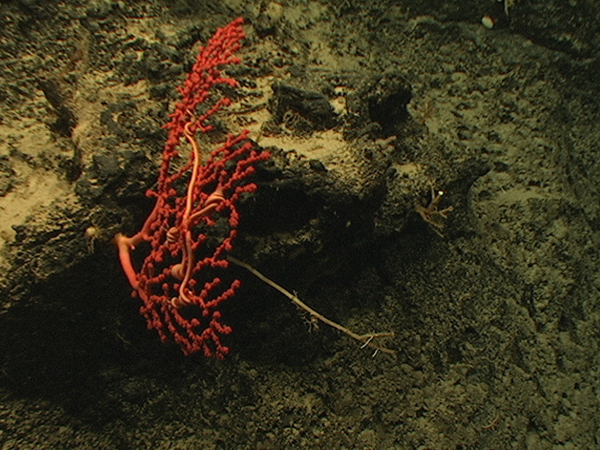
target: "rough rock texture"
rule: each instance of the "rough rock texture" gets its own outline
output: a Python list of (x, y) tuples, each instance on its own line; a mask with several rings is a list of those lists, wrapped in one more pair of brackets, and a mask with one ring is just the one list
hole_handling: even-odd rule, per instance
[[(119, 2), (107, 0), (34, 2), (22, 0), (0, 3), (0, 237), (2, 241), (0, 335), (0, 443), (3, 449), (207, 448), (212, 449), (597, 448), (600, 444), (598, 409), (600, 300), (598, 207), (600, 120), (598, 101), (598, 10), (594, 2), (529, 1), (366, 2), (351, 0), (336, 2), (147, 1)], [(244, 199), (236, 253), (327, 316), (360, 333), (393, 330), (397, 336), (385, 342), (398, 356), (377, 355), (323, 325), (316, 327), (285, 298), (237, 267), (230, 270), (244, 285), (222, 313), (234, 330), (227, 342), (233, 353), (223, 362), (183, 356), (174, 344), (163, 344), (146, 328), (117, 261), (112, 236), (137, 231), (153, 205), (143, 195), (155, 181), (165, 134), (162, 127), (199, 46), (218, 28), (239, 15), (248, 19), (241, 65), (228, 73), (240, 80), (240, 88), (226, 92), (235, 103), (215, 120), (215, 130), (201, 145), (214, 146), (227, 132), (248, 128), (254, 141), (274, 154), (254, 175), (259, 191)], [(440, 208), (453, 207), (442, 231), (424, 222), (415, 209), (430, 203), (432, 191), (444, 190)], [(483, 14), (495, 15), (498, 25), (490, 31), (479, 23)]]

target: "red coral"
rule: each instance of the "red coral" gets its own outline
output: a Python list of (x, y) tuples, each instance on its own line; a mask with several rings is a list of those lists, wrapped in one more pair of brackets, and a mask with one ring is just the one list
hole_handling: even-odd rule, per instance
[[(217, 31), (205, 47), (201, 49), (193, 68), (179, 92), (182, 97), (165, 128), (169, 130), (159, 174), (157, 189), (148, 191), (147, 195), (156, 199), (155, 207), (139, 233), (131, 237), (117, 235), (115, 240), (119, 249), (120, 261), (131, 285), (143, 304), (140, 310), (148, 323), (148, 327), (157, 331), (163, 341), (171, 335), (186, 355), (202, 350), (206, 356), (224, 357), (230, 350), (221, 343), (221, 336), (231, 333), (231, 328), (222, 323), (219, 308), (222, 302), (233, 296), (240, 285), (239, 279), (226, 284), (214, 273), (229, 266), (224, 254), (232, 249), (240, 216), (236, 204), (242, 194), (254, 192), (257, 186), (244, 180), (255, 171), (255, 164), (270, 157), (269, 153), (256, 150), (249, 140), (247, 129), (236, 135), (229, 135), (225, 143), (214, 150), (202, 162), (202, 152), (195, 138), (197, 132), (208, 133), (213, 127), (206, 122), (223, 107), (230, 104), (229, 98), (219, 98), (210, 107), (205, 105), (210, 99), (214, 86), (225, 84), (236, 88), (237, 80), (221, 75), (220, 68), (229, 64), (237, 64), (241, 61), (232, 55), (240, 48), (240, 40), (245, 37), (242, 27), (243, 19), (239, 18)], [(151, 249), (138, 273), (131, 262), (131, 251), (143, 241), (149, 241)], [(174, 168), (181, 158), (179, 150), (183, 137), (192, 148), (188, 163), (180, 168)], [(197, 110), (200, 105), (204, 112), (196, 117)]]

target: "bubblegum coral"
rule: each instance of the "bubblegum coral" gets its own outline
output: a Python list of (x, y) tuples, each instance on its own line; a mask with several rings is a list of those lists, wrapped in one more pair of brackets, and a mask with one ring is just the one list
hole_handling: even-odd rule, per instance
[[(197, 132), (208, 133), (214, 128), (207, 121), (230, 102), (229, 98), (222, 97), (213, 102), (212, 97), (215, 85), (237, 86), (237, 80), (222, 75), (220, 70), (223, 66), (240, 63), (240, 59), (233, 56), (245, 35), (242, 28), (243, 18), (238, 18), (216, 32), (205, 47), (200, 49), (197, 59), (183, 86), (179, 90), (181, 98), (166, 125), (168, 136), (164, 147), (156, 190), (148, 190), (146, 195), (156, 199), (155, 206), (139, 232), (130, 238), (119, 233), (115, 238), (122, 267), (133, 289), (133, 295), (139, 297), (143, 304), (139, 310), (146, 319), (149, 329), (155, 329), (163, 342), (171, 335), (186, 355), (202, 350), (205, 355), (223, 358), (230, 349), (221, 343), (221, 336), (231, 333), (231, 328), (221, 322), (221, 312), (217, 309), (224, 301), (233, 296), (240, 285), (239, 279), (226, 284), (214, 273), (230, 264), (224, 257), (232, 248), (240, 217), (237, 202), (242, 194), (254, 192), (257, 186), (244, 180), (255, 171), (255, 164), (270, 157), (270, 153), (257, 151), (249, 140), (247, 129), (236, 135), (230, 134), (224, 143), (204, 157), (195, 136)], [(140, 270), (136, 272), (130, 254), (141, 242), (150, 242), (150, 252), (144, 261)], [(185, 139), (192, 148), (188, 160), (184, 165), (180, 151), (180, 144)]]

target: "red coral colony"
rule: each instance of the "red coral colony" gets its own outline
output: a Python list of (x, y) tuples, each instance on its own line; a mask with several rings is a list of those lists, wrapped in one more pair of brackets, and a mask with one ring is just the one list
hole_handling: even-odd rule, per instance
[[(244, 180), (255, 171), (254, 163), (270, 158), (270, 153), (257, 151), (248, 139), (247, 129), (236, 135), (229, 135), (224, 143), (209, 154), (204, 161), (195, 133), (208, 133), (213, 127), (206, 122), (222, 108), (231, 104), (230, 99), (222, 97), (207, 107), (214, 87), (218, 85), (238, 86), (236, 80), (222, 75), (220, 70), (223, 66), (240, 63), (240, 59), (233, 56), (245, 35), (242, 27), (243, 19), (238, 18), (216, 32), (205, 47), (200, 49), (197, 59), (183, 86), (179, 90), (181, 98), (165, 127), (168, 131), (156, 190), (149, 190), (146, 196), (155, 198), (156, 204), (139, 233), (131, 237), (118, 234), (115, 238), (122, 267), (137, 297), (143, 302), (140, 312), (146, 318), (149, 329), (155, 329), (163, 342), (171, 335), (186, 355), (202, 350), (205, 355), (223, 358), (230, 349), (221, 343), (221, 337), (230, 333), (232, 328), (221, 322), (220, 304), (234, 295), (240, 284), (239, 279), (225, 284), (220, 278), (206, 275), (212, 268), (219, 269), (229, 267), (224, 255), (231, 250), (240, 216), (236, 203), (242, 194), (254, 192), (257, 186)], [(151, 249), (139, 272), (135, 270), (131, 258), (131, 253), (141, 242), (149, 242)], [(218, 223), (226, 223), (227, 232), (214, 245), (215, 237), (206, 233)], [(191, 147), (189, 161), (181, 167), (180, 143), (185, 139)], [(199, 313), (190, 317), (181, 313), (182, 307), (199, 309)], [(196, 117), (198, 106), (205, 112)]]

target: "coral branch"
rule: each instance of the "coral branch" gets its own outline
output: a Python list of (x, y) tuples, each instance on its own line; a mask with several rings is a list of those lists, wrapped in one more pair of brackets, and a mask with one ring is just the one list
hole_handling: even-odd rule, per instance
[(265, 276), (260, 272), (250, 265), (228, 254), (227, 260), (249, 271), (258, 278), (278, 291), (290, 299), (294, 304), (308, 313), (310, 317), (320, 321), (338, 330), (356, 340), (360, 342), (365, 346), (372, 348), (377, 352), (381, 352), (389, 354), (396, 354), (397, 351), (378, 345), (376, 339), (392, 337), (396, 334), (389, 332), (369, 333), (360, 335), (341, 325), (329, 319), (307, 305), (296, 296), (281, 286)]

